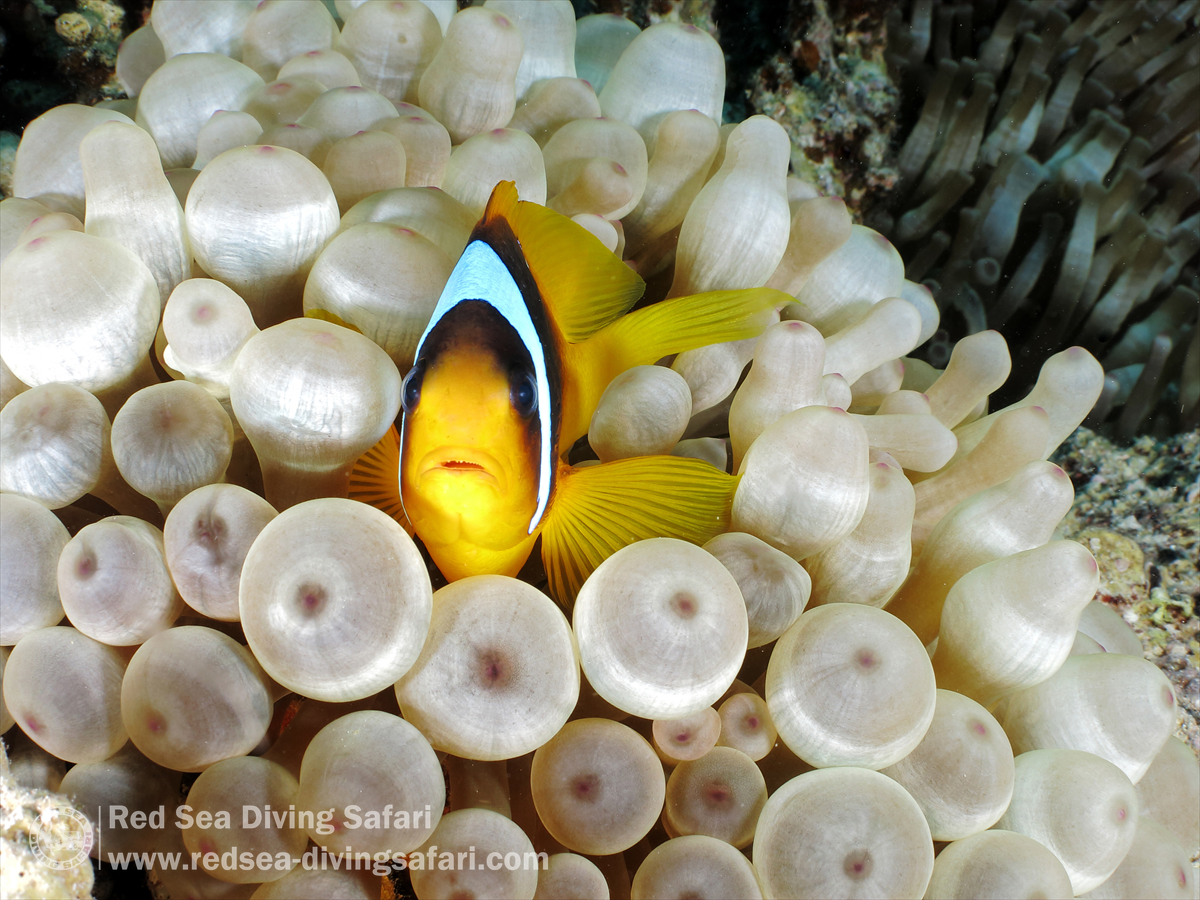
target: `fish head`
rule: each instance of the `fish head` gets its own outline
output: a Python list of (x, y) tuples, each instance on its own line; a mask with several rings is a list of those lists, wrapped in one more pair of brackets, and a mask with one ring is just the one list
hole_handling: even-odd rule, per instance
[(405, 379), (402, 392), (404, 415), (400, 469), (401, 492), (410, 521), (444, 574), (452, 579), (485, 571), (516, 574), (537, 538), (529, 527), (538, 507), (542, 443), (537, 377), (532, 359), (510, 324), (485, 300), (461, 302), (426, 337), (414, 366)]

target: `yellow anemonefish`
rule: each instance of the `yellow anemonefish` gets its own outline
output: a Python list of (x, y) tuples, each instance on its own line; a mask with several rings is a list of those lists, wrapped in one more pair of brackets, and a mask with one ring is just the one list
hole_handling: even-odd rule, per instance
[(485, 573), (516, 575), (539, 537), (551, 592), (558, 599), (573, 597), (589, 573), (618, 548), (647, 537), (670, 536), (701, 543), (726, 530), (736, 479), (701, 461), (669, 456), (635, 458), (575, 469), (563, 462), (569, 449), (584, 435), (603, 390), (621, 371), (706, 344), (757, 336), (770, 321), (773, 309), (793, 299), (769, 288), (714, 292), (665, 301), (628, 313), (645, 289), (644, 281), (581, 226), (543, 206), (519, 200), (512, 182), (497, 185), (419, 340), (415, 364), (402, 383), (403, 422), (360, 460), (352, 478), (350, 496), (380, 507), (414, 530), (443, 574), (450, 580)]

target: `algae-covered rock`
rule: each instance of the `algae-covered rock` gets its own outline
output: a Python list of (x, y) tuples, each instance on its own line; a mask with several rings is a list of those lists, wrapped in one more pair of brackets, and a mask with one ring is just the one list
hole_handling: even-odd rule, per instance
[(65, 797), (43, 790), (26, 788), (17, 783), (9, 769), (7, 752), (0, 743), (0, 898), (20, 898), (24, 900), (90, 898), (93, 884), (93, 870), (88, 857), (93, 834), (91, 823)]

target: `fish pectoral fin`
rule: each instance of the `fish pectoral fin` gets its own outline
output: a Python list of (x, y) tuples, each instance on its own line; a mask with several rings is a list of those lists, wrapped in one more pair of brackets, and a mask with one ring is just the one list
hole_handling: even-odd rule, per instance
[(518, 202), (516, 189), (512, 182), (501, 182), (495, 187), (484, 214), (484, 221), (494, 215), (505, 217), (521, 245), (522, 251), (549, 313), (568, 342), (579, 342), (628, 311), (644, 292), (645, 282), (588, 231), (567, 217), (536, 203)]
[(555, 495), (542, 534), (542, 556), (552, 597), (569, 607), (585, 580), (603, 560), (625, 546), (648, 538), (671, 537), (701, 544), (728, 530), (732, 502), (738, 479), (699, 460), (667, 456), (652, 456), (620, 460), (584, 468), (560, 467)]
[(411, 536), (415, 533), (406, 515), (400, 496), (399, 483), (400, 444), (397, 429), (393, 425), (375, 445), (360, 457), (354, 465), (350, 476), (348, 497), (375, 507), (393, 518)]

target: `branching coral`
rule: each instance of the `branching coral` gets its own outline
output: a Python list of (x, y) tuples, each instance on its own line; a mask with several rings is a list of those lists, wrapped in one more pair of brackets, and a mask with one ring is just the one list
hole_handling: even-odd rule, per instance
[[(1038, 355), (985, 328), (987, 311), (1027, 330), (1043, 276), (1079, 307), (1079, 339), (1096, 347), (1119, 320), (1140, 319), (1105, 349), (1114, 372), (1147, 359), (1126, 410), (1149, 404), (1180, 361), (1162, 334), (1192, 316), (1187, 278), (1191, 147), (1167, 120), (1192, 83), (1171, 68), (1192, 53), (1191, 6), (1144, 0), (1133, 17), (1010, 2), (976, 50), (968, 8), (915, 0), (893, 24), (892, 60), (916, 83), (931, 45), (939, 66), (897, 166), (907, 204), (888, 226), (910, 261), (877, 230), (853, 223), (846, 204), (797, 176), (806, 145), (765, 115), (722, 126), (722, 49), (696, 25), (575, 16), (565, 0), (485, 3), (456, 13), (454, 3), (325, 3), (159, 2), (118, 60), (132, 114), (60, 107), (29, 126), (17, 157), (17, 198), (4, 200), (0, 542), (4, 721), (74, 767), (66, 780), (85, 807), (170, 805), (184, 771), (193, 821), (117, 838), (123, 847), (199, 855), (203, 866), (157, 876), (171, 895), (379, 895), (379, 876), (408, 877), (418, 898), (465, 894), (647, 896), (702, 890), (737, 896), (939, 895), (966, 889), (1127, 892), (1170, 882), (1195, 844), (1195, 760), (1170, 740), (1177, 697), (1122, 623), (1094, 612), (1098, 567), (1085, 543), (1050, 539), (1072, 503), (1071, 480), (1048, 459), (1103, 396), (1106, 374), (1087, 348)], [(729, 498), (704, 547), (673, 538), (621, 541), (624, 506), (604, 499), (597, 517), (611, 533), (577, 596), (556, 607), (542, 569), (445, 581), (424, 556), (398, 496), (388, 428), (422, 382), (401, 381), (484, 202), (505, 179), (586, 247), (645, 276), (644, 323), (688, 293), (772, 287), (749, 336), (610, 374), (558, 462), (565, 478), (663, 453), (712, 462)], [(1135, 139), (1111, 111), (1073, 118), (1072, 83), (1084, 108), (1126, 97), (1157, 130)], [(941, 313), (980, 325), (934, 365), (911, 356), (925, 342), (949, 351)], [(271, 808), (265, 826), (220, 826), (220, 811)], [(1014, 369), (1033, 389), (1007, 405), (999, 393)], [(1004, 59), (1035, 12), (1044, 28)], [(344, 850), (369, 864), (330, 874)], [(965, 201), (954, 236), (939, 227)], [(236, 844), (252, 864), (223, 862)]]

